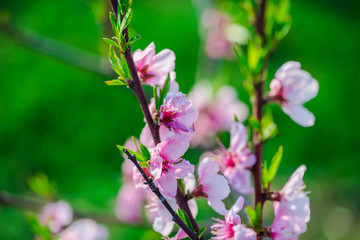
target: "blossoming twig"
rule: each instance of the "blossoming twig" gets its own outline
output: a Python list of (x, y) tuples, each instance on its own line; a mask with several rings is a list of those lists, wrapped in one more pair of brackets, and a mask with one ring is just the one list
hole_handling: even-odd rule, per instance
[[(150, 189), (155, 193), (162, 203), (170, 213), (171, 214), (173, 218), (172, 220), (178, 224), (188, 235), (191, 239), (195, 239), (195, 240), (199, 239), (197, 233), (191, 231), (190, 229), (175, 212), (171, 207), (165, 198), (160, 192), (158, 187), (156, 187), (154, 183), (152, 178), (147, 177), (147, 176), (144, 171), (138, 163), (135, 155), (131, 155), (127, 149), (123, 149), (123, 151), (128, 157), (128, 159), (132, 161), (139, 171), (145, 180), (145, 184), (149, 185)], [(179, 188), (178, 191), (180, 191)]]

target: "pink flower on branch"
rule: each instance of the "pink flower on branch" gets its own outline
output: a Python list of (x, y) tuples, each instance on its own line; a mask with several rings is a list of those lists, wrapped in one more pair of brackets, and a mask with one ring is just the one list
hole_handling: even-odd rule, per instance
[(182, 132), (189, 132), (194, 133), (194, 124), (198, 116), (198, 112), (193, 103), (187, 99), (185, 94), (178, 92), (169, 92), (164, 101), (163, 105), (160, 106), (159, 113), (160, 114), (159, 118), (159, 122), (168, 128), (172, 130), (177, 134), (179, 134)]
[[(123, 155), (125, 160), (122, 165), (122, 170), (123, 184), (120, 189), (117, 197), (116, 202), (115, 211), (117, 218), (123, 221), (134, 223), (141, 221), (142, 211), (146, 195), (145, 184), (143, 184), (143, 178), (134, 165), (125, 155)], [(125, 147), (135, 151), (136, 148), (132, 139), (128, 139), (124, 145)], [(138, 185), (143, 186), (140, 188), (136, 186), (138, 182), (141, 182)], [(134, 181), (135, 178), (138, 181)], [(139, 177), (139, 179), (136, 178)]]
[(209, 82), (203, 82), (196, 84), (188, 95), (200, 113), (197, 120), (195, 123), (196, 135), (195, 133), (191, 142), (192, 146), (202, 145), (207, 146), (214, 144), (212, 142), (216, 134), (221, 131), (228, 130), (230, 127), (234, 119), (234, 115), (238, 116), (239, 121), (243, 121), (248, 116), (248, 110), (245, 104), (239, 101), (237, 94), (234, 88), (229, 86), (223, 86), (217, 91), (215, 96), (212, 96), (213, 90)]
[(98, 224), (94, 221), (90, 219), (80, 219), (74, 222), (59, 235), (59, 240), (104, 240), (108, 238), (109, 234), (108, 230), (102, 225)]
[(194, 173), (194, 166), (190, 162), (180, 158), (180, 157), (184, 155), (187, 150), (189, 146), (189, 142), (187, 138), (183, 136), (179, 135), (174, 135), (167, 138), (162, 142), (157, 145), (154, 149), (151, 149), (150, 174), (154, 177), (154, 180), (161, 192), (167, 196), (171, 197), (175, 197), (177, 189), (177, 178), (179, 179), (183, 178), (190, 173)]
[(313, 114), (304, 107), (303, 104), (314, 98), (318, 94), (319, 85), (317, 81), (313, 79), (309, 73), (301, 69), (301, 65), (299, 62), (289, 61), (282, 65), (277, 71), (275, 75), (275, 79), (272, 80), (270, 84), (270, 90), (268, 96), (272, 99), (279, 102), (284, 112), (288, 115), (298, 124), (304, 127), (308, 127), (314, 125), (315, 118)]
[[(208, 199), (208, 203), (214, 210), (220, 214), (225, 214), (227, 211), (225, 205), (222, 201), (224, 199), (229, 195), (230, 191), (229, 187), (228, 182), (224, 176), (218, 174), (219, 170), (217, 163), (213, 161), (208, 157), (200, 162), (198, 169), (198, 182), (196, 187), (194, 189), (194, 185), (191, 189), (188, 189), (191, 193), (192, 196), (197, 197), (203, 197)], [(190, 179), (185, 177), (184, 181), (187, 186), (186, 181), (193, 181)]]
[(298, 236), (303, 233), (307, 231), (307, 223), (310, 219), (310, 206), (309, 199), (306, 192), (303, 191), (305, 187), (303, 180), (303, 178), (306, 168), (304, 165), (301, 165), (292, 175), (279, 194), (280, 201), (274, 201), (274, 208), (275, 216), (274, 221), (271, 227), (270, 226), (271, 235), (274, 240), (289, 240), (298, 239)]
[(248, 147), (248, 137), (247, 130), (242, 123), (234, 122), (231, 127), (230, 133), (231, 137), (230, 143), (230, 147), (227, 151), (223, 145), (222, 148), (218, 153), (216, 157), (220, 166), (221, 170), (230, 183), (233, 188), (237, 191), (242, 194), (250, 194), (254, 191), (251, 185), (251, 175), (250, 168), (255, 164), (256, 160), (255, 156)]
[(225, 220), (217, 219), (213, 218), (216, 222), (211, 226), (212, 232), (215, 236), (211, 239), (218, 240), (256, 240), (257, 236), (256, 232), (252, 229), (245, 226), (241, 224), (241, 218), (237, 213), (243, 208), (244, 198), (240, 196), (236, 202), (229, 211), (225, 214)]
[(157, 55), (155, 51), (155, 46), (152, 41), (143, 51), (139, 49), (134, 52), (133, 57), (135, 64), (139, 77), (143, 84), (146, 84), (152, 86), (158, 85), (161, 87), (163, 86), (169, 73), (173, 71), (175, 67), (175, 54), (170, 49), (165, 49), (160, 52)]
[(64, 227), (70, 224), (72, 220), (73, 216), (73, 211), (71, 207), (67, 202), (63, 201), (59, 201), (55, 202), (46, 204), (42, 211), (40, 215), (40, 223), (49, 227), (50, 231), (55, 234), (59, 233), (62, 229)]

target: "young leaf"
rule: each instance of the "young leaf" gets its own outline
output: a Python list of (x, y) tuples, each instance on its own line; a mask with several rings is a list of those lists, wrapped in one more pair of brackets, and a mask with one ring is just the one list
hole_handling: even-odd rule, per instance
[(143, 155), (131, 150), (131, 149), (125, 147), (120, 145), (116, 145), (119, 150), (123, 153), (123, 149), (127, 149), (131, 155), (135, 155), (138, 161), (141, 162), (147, 162), (147, 158), (146, 160)]
[(28, 213), (26, 213), (26, 217), (30, 226), (31, 231), (38, 237), (35, 239), (44, 240), (52, 240), (53, 238), (50, 230), (47, 226), (43, 226), (35, 215)]
[(277, 171), (281, 161), (283, 153), (283, 148), (281, 145), (278, 150), (272, 159), (269, 169), (268, 173), (268, 177), (269, 183), (271, 183), (276, 175)]
[(111, 12), (109, 13), (109, 17), (113, 30), (113, 31), (117, 37), (118, 34), (118, 32), (117, 21), (115, 15)]
[(259, 120), (255, 117), (251, 115), (248, 120), (249, 121), (249, 125), (252, 126), (250, 127), (256, 131), (260, 131), (260, 125)]
[(234, 120), (235, 122), (239, 122), (238, 118), (236, 114), (234, 114)]
[(105, 81), (105, 83), (109, 86), (118, 86), (127, 85), (127, 83), (123, 80), (119, 79), (115, 79), (113, 80)]
[(206, 230), (207, 229), (205, 225), (204, 227), (202, 227), (199, 231), (198, 239), (199, 238), (200, 239), (202, 237)]
[(130, 38), (127, 44), (127, 46), (129, 46), (133, 43), (141, 39), (141, 35), (139, 34), (136, 35)]
[(158, 91), (158, 85), (155, 85), (153, 89), (153, 96), (155, 100), (155, 107), (156, 111), (158, 111), (160, 107), (160, 100), (157, 93)]
[(129, 9), (132, 3), (132, 0), (120, 0), (119, 5), (121, 8), (121, 13), (123, 14), (127, 12), (128, 12)]
[(262, 183), (264, 187), (264, 189), (267, 189), (268, 187), (269, 182), (268, 171), (268, 167), (267, 160), (264, 160), (264, 163), (262, 171)]
[(184, 210), (182, 209), (178, 209), (178, 214), (179, 216), (189, 228), (193, 231), (194, 231), (194, 229), (188, 216)]
[(121, 23), (120, 28), (120, 32), (124, 32), (122, 31), (129, 25), (131, 21), (133, 16), (133, 12), (132, 9), (129, 9), (125, 16), (124, 17)]
[(116, 42), (112, 40), (107, 38), (103, 38), (103, 40), (109, 44), (119, 48), (120, 47)]
[(142, 155), (146, 158), (144, 159), (150, 160), (151, 156), (149, 151), (148, 148), (141, 143), (140, 144), (141, 151)]
[(56, 195), (56, 191), (55, 189), (56, 187), (54, 183), (50, 182), (47, 176), (43, 173), (38, 173), (34, 176), (32, 176), (27, 179), (28, 186), (29, 186), (31, 190), (40, 196), (47, 198), (52, 198)]
[(249, 222), (252, 227), (255, 228), (257, 220), (257, 216), (256, 212), (253, 208), (252, 206), (247, 206), (249, 207), (246, 207), (245, 211), (248, 217)]
[(165, 82), (163, 87), (160, 92), (160, 105), (164, 103), (163, 102), (166, 96), (167, 95), (170, 88), (170, 74), (168, 74), (168, 76)]

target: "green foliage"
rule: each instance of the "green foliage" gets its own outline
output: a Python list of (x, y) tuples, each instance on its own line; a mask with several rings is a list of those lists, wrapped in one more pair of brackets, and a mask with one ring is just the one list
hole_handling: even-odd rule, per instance
[(28, 185), (32, 191), (41, 196), (45, 198), (50, 199), (54, 198), (56, 194), (56, 187), (55, 183), (50, 182), (47, 176), (43, 173), (37, 173), (36, 175), (28, 178), (27, 181)]
[(260, 124), (258, 119), (254, 116), (250, 115), (248, 118), (248, 120), (250, 127), (254, 130), (258, 132), (260, 131)]
[(128, 12), (131, 6), (132, 2), (132, 0), (120, 0), (119, 3), (119, 9), (123, 15)]
[(256, 207), (256, 211), (252, 206), (247, 206), (245, 210), (246, 214), (247, 214), (250, 226), (256, 231), (258, 231), (261, 227), (261, 221), (262, 207), (260, 202), (259, 202)]
[(207, 226), (203, 226), (199, 231), (199, 233), (198, 237), (201, 238), (204, 234), (205, 233), (207, 228), (205, 227)]
[[(127, 149), (131, 155), (135, 155), (141, 167), (149, 167), (148, 162), (149, 161), (151, 156), (149, 151), (148, 148), (141, 143), (138, 144), (135, 138), (133, 136), (132, 138), (136, 147), (137, 151), (134, 151), (130, 149), (120, 145), (117, 145), (117, 147), (122, 153), (123, 151), (123, 149)], [(140, 145), (140, 149), (139, 147)]]
[(178, 209), (177, 213), (178, 215), (189, 228), (193, 231), (194, 231), (194, 229), (191, 223), (190, 219), (187, 214), (183, 209)]
[(281, 145), (278, 150), (275, 154), (270, 164), (269, 169), (268, 166), (267, 161), (264, 161), (264, 164), (262, 172), (262, 182), (265, 189), (267, 189), (274, 179), (275, 177), (281, 161), (283, 153), (283, 148)]
[(42, 226), (39, 221), (37, 217), (34, 214), (28, 213), (27, 212), (26, 217), (30, 226), (31, 231), (36, 235), (36, 239), (43, 240), (52, 240), (53, 238), (50, 229), (46, 226)]
[(170, 74), (169, 74), (163, 86), (158, 95), (158, 86), (155, 86), (153, 89), (153, 94), (155, 101), (155, 105), (156, 111), (158, 111), (163, 103), (169, 91), (170, 87)]
[(264, 108), (264, 112), (263, 116), (261, 120), (261, 140), (264, 141), (271, 139), (275, 137), (280, 133), (276, 124), (273, 120), (272, 111), (271, 112), (271, 107), (268, 106)]
[[(106, 82), (109, 85), (127, 85), (126, 81), (127, 79), (131, 79), (130, 71), (127, 64), (125, 57), (121, 54), (119, 58), (118, 56), (112, 46), (113, 45), (110, 45), (109, 50), (109, 60), (113, 69), (117, 74), (119, 76), (118, 79), (120, 82), (118, 81), (112, 82), (115, 80), (113, 80)], [(119, 83), (122, 82), (125, 84), (123, 84)]]

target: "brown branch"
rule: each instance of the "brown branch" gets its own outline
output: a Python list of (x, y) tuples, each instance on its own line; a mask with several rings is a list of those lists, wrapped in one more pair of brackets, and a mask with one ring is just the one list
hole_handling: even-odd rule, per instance
[(191, 230), (175, 212), (164, 197), (160, 192), (159, 188), (155, 186), (155, 185), (152, 178), (147, 177), (147, 176), (137, 161), (136, 156), (129, 153), (127, 149), (123, 149), (123, 151), (128, 157), (128, 159), (132, 161), (134, 165), (135, 165), (142, 175), (146, 182), (145, 182), (150, 188), (157, 196), (160, 200), (161, 202), (166, 208), (169, 211), (173, 218), (172, 220), (178, 224), (180, 228), (184, 230), (187, 235), (192, 239), (194, 240), (198, 240), (198, 230), (196, 233)]

